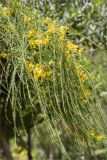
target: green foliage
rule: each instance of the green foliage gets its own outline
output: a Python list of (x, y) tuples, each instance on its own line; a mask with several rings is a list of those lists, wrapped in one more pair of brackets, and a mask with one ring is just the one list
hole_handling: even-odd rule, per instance
[(90, 152), (99, 147), (103, 148), (105, 146), (104, 141), (106, 137), (106, 122), (105, 115), (98, 99), (97, 95), (97, 91), (94, 86), (98, 83), (95, 77), (90, 60), (87, 56), (88, 49), (77, 45), (71, 40), (72, 38), (71, 29), (64, 25), (59, 24), (57, 20), (45, 17), (38, 12), (38, 10), (33, 10), (29, 7), (17, 2), (11, 3), (6, 6), (0, 5), (0, 68), (0, 90), (3, 101), (3, 108), (1, 108), (4, 114), (2, 116), (4, 122), (5, 116), (14, 126), (14, 133), (19, 134), (21, 129), (25, 131), (44, 120), (45, 125), (52, 141), (58, 145), (62, 150), (66, 157), (70, 159), (63, 141), (65, 137), (68, 140), (74, 139), (78, 150), (82, 150), (86, 146), (86, 151)]

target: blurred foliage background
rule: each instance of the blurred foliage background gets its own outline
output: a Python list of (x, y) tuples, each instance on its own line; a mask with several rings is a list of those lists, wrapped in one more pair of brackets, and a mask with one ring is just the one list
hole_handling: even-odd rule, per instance
[[(39, 9), (44, 15), (48, 15), (49, 17), (53, 17), (57, 18), (62, 22), (64, 22), (77, 31), (81, 34), (83, 34), (85, 37), (81, 37), (80, 42), (88, 43), (89, 46), (93, 48), (90, 49), (94, 49), (95, 45), (91, 42), (95, 43), (99, 46), (103, 47), (103, 48), (107, 49), (107, 1), (105, 0), (54, 0), (50, 1), (46, 0), (36, 1), (31, 0), (27, 1), (28, 0), (24, 1), (29, 4), (27, 5), (31, 5), (35, 8)], [(92, 42), (87, 41), (83, 38), (88, 37)]]
[[(105, 0), (22, 0), (22, 2), (29, 6), (31, 6), (33, 10), (36, 10), (36, 12), (39, 12), (46, 16), (57, 18), (61, 23), (64, 23), (68, 25), (73, 31), (76, 31), (74, 35), (74, 32), (72, 34), (72, 38), (76, 40), (75, 41), (77, 44), (82, 43), (87, 47), (91, 50), (90, 51), (89, 54), (96, 68), (97, 65), (97, 71), (98, 73), (96, 78), (100, 79), (101, 83), (95, 87), (100, 88), (102, 92), (100, 94), (100, 98), (104, 99), (103, 100), (103, 105), (105, 109), (107, 105), (107, 70), (107, 1)], [(44, 124), (41, 124), (38, 126), (39, 130), (38, 136), (35, 141), (34, 130), (34, 129), (31, 130), (30, 139), (31, 137), (32, 151), (32, 156), (34, 160), (65, 160), (65, 159), (59, 148), (52, 144), (49, 138), (44, 127)], [(24, 135), (20, 133), (19, 139), (16, 146), (14, 139), (12, 137), (10, 146), (11, 148), (12, 154), (14, 158), (14, 160), (27, 160), (28, 140)], [(74, 160), (90, 160), (94, 159), (94, 155), (88, 156), (90, 155), (84, 155), (84, 150), (83, 153), (79, 153), (77, 148), (77, 152), (73, 152), (76, 151), (76, 147), (74, 150), (75, 144), (75, 140), (73, 144), (65, 138), (68, 153), (71, 155), (71, 159)], [(105, 148), (101, 150), (96, 151), (95, 155), (96, 155), (98, 160), (107, 160), (107, 149)], [(3, 152), (0, 148), (0, 160), (4, 160)], [(0, 0), (0, 2), (4, 3), (9, 3), (9, 0)]]

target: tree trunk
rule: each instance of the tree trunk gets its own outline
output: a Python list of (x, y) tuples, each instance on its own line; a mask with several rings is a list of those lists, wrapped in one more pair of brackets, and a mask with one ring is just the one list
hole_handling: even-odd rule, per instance
[(0, 130), (0, 145), (1, 147), (0, 148), (2, 149), (7, 160), (13, 160), (9, 147), (8, 141), (6, 139), (4, 135), (1, 131), (1, 127)]
[(31, 151), (32, 151), (31, 140), (31, 130), (29, 128), (27, 132), (28, 132), (28, 160), (32, 160), (32, 156)]

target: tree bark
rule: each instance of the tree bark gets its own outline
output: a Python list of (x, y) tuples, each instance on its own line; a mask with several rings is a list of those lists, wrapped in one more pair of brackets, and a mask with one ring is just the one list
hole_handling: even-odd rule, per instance
[(1, 127), (0, 129), (0, 143), (1, 149), (2, 149), (7, 160), (13, 160), (9, 147), (8, 141), (6, 139), (4, 135), (1, 131)]
[(31, 151), (32, 151), (31, 140), (31, 129), (28, 129), (27, 133), (28, 131), (28, 160), (32, 160), (32, 156)]

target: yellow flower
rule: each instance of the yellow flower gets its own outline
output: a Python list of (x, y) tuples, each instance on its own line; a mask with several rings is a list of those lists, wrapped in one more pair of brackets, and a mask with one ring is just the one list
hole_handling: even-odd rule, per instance
[(42, 70), (38, 70), (36, 74), (35, 75), (35, 79), (38, 79), (42, 77), (43, 75), (43, 71)]
[(24, 18), (24, 22), (27, 23), (31, 21), (31, 18), (30, 17), (25, 15)]
[(50, 33), (56, 33), (58, 31), (56, 26), (52, 24), (48, 26), (48, 28), (47, 32)]
[(32, 72), (34, 67), (33, 63), (30, 61), (27, 62), (27, 67), (30, 72)]
[(36, 30), (32, 29), (28, 32), (28, 37), (30, 38), (35, 36), (36, 32)]
[(78, 45), (73, 44), (72, 42), (68, 41), (67, 46), (68, 51), (70, 52), (70, 51), (72, 52), (76, 52), (78, 49), (79, 48)]
[(59, 30), (60, 34), (62, 37), (65, 36), (68, 29), (68, 27), (64, 26), (60, 26)]
[(43, 39), (43, 43), (44, 45), (48, 45), (50, 41), (50, 39), (48, 35), (47, 37)]
[(101, 135), (97, 135), (96, 137), (96, 141), (102, 141), (104, 138), (105, 137)]
[(49, 77), (53, 74), (52, 73), (51, 71), (44, 71), (43, 76), (44, 78)]
[(43, 65), (41, 64), (36, 64), (33, 71), (34, 75), (34, 79), (37, 80), (43, 76)]
[(52, 25), (56, 25), (56, 20), (52, 20), (51, 18), (47, 17), (43, 20), (44, 25), (45, 24), (50, 25), (51, 24)]
[(38, 39), (35, 41), (37, 46), (43, 45), (44, 43), (42, 39)]
[(29, 42), (30, 47), (33, 48), (40, 47), (38, 46), (44, 45), (48, 45), (50, 40), (49, 37), (45, 37), (47, 38), (39, 39), (34, 39), (36, 40), (31, 39)]
[(47, 24), (47, 25), (51, 23), (51, 19), (47, 17), (43, 20), (43, 23)]
[(52, 20), (54, 21), (50, 21), (52, 22), (48, 24), (47, 33), (47, 34), (58, 33), (59, 31), (58, 30), (58, 26), (55, 20)]
[(84, 97), (89, 97), (91, 95), (90, 91), (85, 91), (84, 95), (86, 96)]
[(77, 68), (77, 72), (79, 76), (83, 81), (87, 81), (89, 78), (85, 71), (83, 70), (82, 65), (78, 65)]
[(10, 15), (13, 13), (12, 9), (5, 7), (2, 9), (4, 15), (12, 16)]
[(93, 137), (95, 137), (95, 133), (94, 129), (92, 129), (90, 135)]
[(37, 80), (41, 78), (46, 78), (51, 76), (52, 72), (50, 71), (46, 71), (44, 70), (44, 66), (45, 65), (41, 64), (38, 63), (34, 65), (31, 61), (27, 61), (27, 66), (28, 70), (32, 73), (35, 80)]
[(3, 51), (0, 55), (0, 57), (5, 58), (5, 59), (8, 58), (8, 53), (4, 52)]
[(37, 63), (36, 66), (36, 68), (43, 68), (45, 66), (43, 64)]
[(82, 80), (87, 81), (89, 79), (86, 73), (84, 72), (85, 73), (80, 76)]
[(61, 75), (60, 71), (58, 74), (57, 72), (57, 76), (60, 77)]
[(46, 78), (51, 76), (52, 72), (50, 71), (44, 71), (44, 66), (41, 64), (36, 64), (34, 70), (33, 71), (34, 75), (34, 79), (37, 80), (41, 78)]
[(37, 45), (37, 44), (36, 40), (32, 40), (32, 38), (29, 42), (29, 44), (31, 48), (35, 48)]

